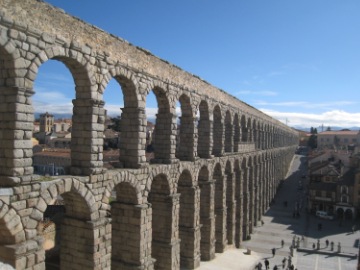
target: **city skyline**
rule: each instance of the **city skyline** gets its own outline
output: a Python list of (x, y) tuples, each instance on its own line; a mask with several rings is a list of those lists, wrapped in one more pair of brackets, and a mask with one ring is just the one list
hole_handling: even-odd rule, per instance
[[(143, 0), (120, 3), (110, 0), (104, 5), (99, 5), (97, 1), (87, 1), (86, 5), (56, 0), (45, 1), (63, 9), (68, 13), (143, 48), (191, 73), (197, 75), (220, 89), (290, 126), (318, 127), (322, 125), (347, 127), (360, 126), (359, 94), (360, 78), (360, 57), (358, 50), (360, 43), (360, 36), (358, 32), (360, 21), (358, 14), (360, 3), (352, 0), (342, 4), (326, 1), (305, 1), (288, 3), (284, 0), (270, 3), (255, 1), (228, 1), (226, 5), (213, 1), (200, 0), (196, 2), (184, 1), (181, 5), (175, 2), (155, 1), (148, 3)], [(74, 86), (70, 72), (61, 63), (55, 65), (49, 62), (41, 66), (35, 84), (35, 93), (34, 100), (35, 110), (51, 108), (54, 113), (71, 112), (74, 94)], [(105, 90), (104, 99), (109, 112), (120, 111), (122, 100), (117, 83), (113, 79)], [(153, 97), (148, 100), (147, 114), (156, 114), (156, 103)]]

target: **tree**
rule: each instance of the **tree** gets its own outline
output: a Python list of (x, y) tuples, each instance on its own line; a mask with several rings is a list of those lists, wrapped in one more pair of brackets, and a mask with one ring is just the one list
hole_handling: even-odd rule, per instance
[(329, 125), (326, 130), (327, 131), (331, 131), (331, 127)]
[(120, 132), (121, 130), (120, 123), (121, 125), (121, 117), (119, 116), (115, 117), (110, 118), (110, 119), (112, 123), (110, 126), (109, 124), (109, 128), (115, 131)]
[(317, 148), (317, 129), (312, 127), (311, 127), (310, 131), (311, 135), (308, 141), (308, 146), (313, 149)]

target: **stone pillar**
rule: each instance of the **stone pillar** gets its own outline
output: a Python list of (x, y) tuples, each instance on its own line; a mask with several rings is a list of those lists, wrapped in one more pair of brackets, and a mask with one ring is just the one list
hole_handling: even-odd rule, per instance
[(103, 137), (105, 118), (104, 102), (100, 100), (90, 99), (74, 99), (73, 102), (74, 106), (73, 111), (73, 119), (71, 145), (71, 174), (76, 175), (88, 175), (97, 174), (103, 172)]
[(234, 143), (233, 152), (235, 152), (235, 153), (239, 151), (239, 146), (241, 139), (240, 128), (238, 124), (238, 122), (235, 126), (234, 131)]
[(249, 187), (248, 188), (249, 182), (248, 174), (249, 172), (249, 168), (247, 167), (242, 169), (244, 170), (243, 174), (243, 183), (244, 181), (243, 197), (243, 240), (248, 240), (246, 239), (250, 236), (249, 225), (249, 211), (250, 205), (249, 207), (250, 202), (250, 198)]
[(145, 147), (146, 143), (146, 133), (147, 121), (145, 111), (143, 108), (130, 108), (126, 107), (121, 109), (122, 110), (120, 126), (121, 127), (120, 138), (120, 161), (125, 168), (138, 168), (142, 167), (146, 165)]
[(69, 270), (74, 269), (110, 269), (111, 247), (111, 226), (109, 220), (105, 218), (94, 221), (86, 221), (64, 216), (61, 226), (60, 235), (61, 233), (60, 254), (60, 269), (64, 269)]
[(237, 206), (235, 198), (235, 183), (234, 174), (229, 172), (226, 176), (227, 180), (227, 193), (226, 197), (227, 219), (227, 240), (229, 245), (231, 245), (235, 243), (236, 214), (236, 208)]
[(227, 235), (226, 228), (227, 220), (226, 197), (226, 184), (224, 180), (224, 176), (221, 175), (214, 179), (216, 182), (215, 187), (216, 185), (215, 194), (215, 213), (216, 217), (215, 222), (215, 239), (216, 237), (215, 250), (216, 252), (220, 253), (224, 252), (227, 244), (227, 238), (226, 240)]
[(196, 156), (197, 156), (197, 147), (195, 147), (195, 137), (197, 137), (194, 122), (197, 119), (189, 115), (184, 115), (178, 118), (180, 118), (180, 130), (178, 136), (179, 136), (176, 154), (176, 157), (181, 160), (186, 161), (194, 161)]
[(42, 248), (42, 241), (43, 241), (41, 237), (35, 237), (35, 238), (15, 244), (11, 245), (0, 245), (0, 261), (6, 264), (10, 265), (16, 269), (45, 269), (45, 252)]
[(21, 182), (30, 182), (33, 173), (32, 160), (32, 136), (34, 117), (34, 113), (30, 98), (33, 93), (32, 89), (27, 89), (15, 87), (0, 87), (0, 111), (1, 115), (0, 122), (0, 186), (13, 186)]
[[(152, 240), (152, 257), (156, 259), (154, 268), (158, 270), (166, 270), (170, 269), (175, 270), (180, 269), (180, 245), (178, 225), (179, 211), (179, 194), (175, 194), (170, 196), (161, 194), (157, 194), (151, 199), (153, 213), (152, 232), (153, 239)], [(162, 218), (156, 221), (154, 218)]]
[(180, 247), (180, 267), (183, 269), (194, 269), (200, 266), (200, 241), (201, 237), (200, 214), (200, 191), (199, 187), (179, 187), (177, 190), (181, 192), (180, 201), (180, 218), (179, 225)]
[(255, 179), (254, 174), (254, 168), (252, 165), (249, 169), (248, 173), (249, 183), (248, 187), (249, 187), (248, 191), (249, 195), (249, 232), (250, 234), (253, 233), (253, 228), (255, 224), (254, 213), (254, 201), (255, 203), (254, 194), (254, 183)]
[(233, 141), (234, 135), (233, 124), (232, 126), (231, 122), (226, 122), (225, 127), (225, 139), (224, 143), (225, 147), (225, 152), (233, 152), (234, 144), (234, 139)]
[(215, 215), (214, 208), (215, 186), (215, 181), (207, 181), (205, 182), (199, 182), (199, 186), (201, 190), (200, 197), (200, 212), (201, 234), (201, 240), (200, 244), (201, 260), (207, 261), (211, 260), (215, 258)]
[(118, 269), (131, 270), (142, 269), (147, 270), (154, 269), (154, 259), (151, 258), (151, 220), (152, 212), (149, 204), (135, 205), (117, 202), (111, 204), (112, 222), (112, 254), (111, 265), (112, 269)]
[(235, 235), (235, 247), (240, 248), (241, 243), (243, 239), (242, 235), (243, 217), (243, 196), (242, 177), (243, 179), (241, 170), (236, 170), (235, 173), (235, 177), (236, 187), (235, 192), (236, 212)]
[(155, 132), (153, 140), (154, 142), (154, 152), (155, 158), (151, 162), (156, 163), (171, 164), (179, 161), (175, 158), (176, 144), (176, 133), (177, 131), (176, 116), (171, 113), (158, 113), (157, 115), (155, 127)]
[(213, 120), (200, 118), (198, 125), (198, 136), (197, 149), (197, 153), (200, 158), (212, 158), (213, 156), (211, 155), (212, 151), (212, 123), (213, 125), (212, 121)]

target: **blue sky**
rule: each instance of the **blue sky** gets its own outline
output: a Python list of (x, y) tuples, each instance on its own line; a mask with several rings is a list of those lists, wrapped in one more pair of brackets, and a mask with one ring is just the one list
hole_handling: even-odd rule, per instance
[[(167, 0), (108, 0), (100, 2), (95, 0), (80, 1), (46, 0), (46, 2), (63, 9), (68, 13), (143, 48), (191, 73), (195, 74), (243, 101), (291, 126), (341, 126), (345, 127), (360, 126), (360, 0), (337, 1), (333, 0), (275, 0), (271, 1), (259, 0), (185, 0), (181, 1)], [(69, 109), (74, 93), (72, 77), (66, 68), (48, 63), (41, 67), (35, 86), (36, 95), (33, 100), (42, 110), (52, 98), (65, 111)], [(109, 111), (122, 106), (122, 100), (118, 98), (119, 87), (113, 80), (106, 90), (104, 98)], [(63, 85), (70, 85), (70, 91)], [(156, 107), (149, 101), (149, 107)], [(57, 83), (58, 78), (63, 84)]]

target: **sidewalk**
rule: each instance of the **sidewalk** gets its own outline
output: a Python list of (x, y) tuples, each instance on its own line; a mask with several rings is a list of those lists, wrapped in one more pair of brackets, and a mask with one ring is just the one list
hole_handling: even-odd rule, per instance
[(258, 262), (262, 259), (261, 255), (257, 253), (252, 251), (250, 255), (246, 253), (246, 249), (230, 248), (221, 254), (217, 253), (215, 259), (208, 262), (204, 262), (202, 261), (198, 270), (253, 270)]

